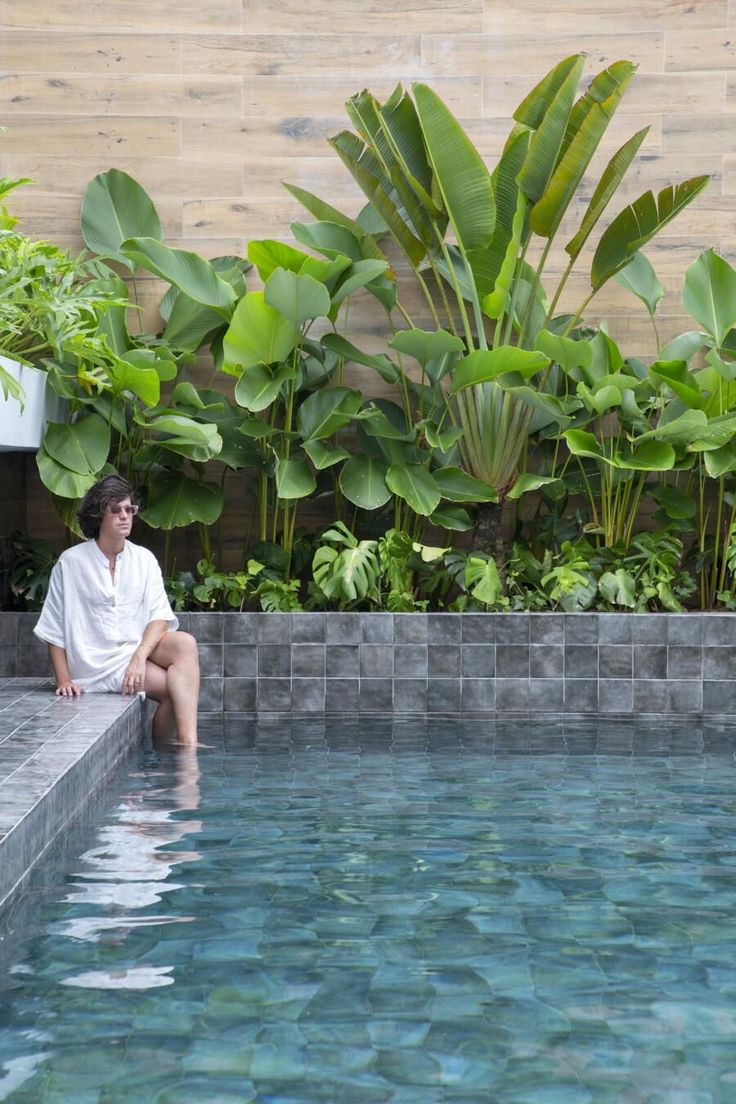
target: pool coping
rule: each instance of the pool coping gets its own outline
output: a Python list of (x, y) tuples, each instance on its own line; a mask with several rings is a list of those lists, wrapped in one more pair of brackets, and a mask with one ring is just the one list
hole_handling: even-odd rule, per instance
[(124, 698), (113, 695), (88, 695), (80, 699), (64, 699), (53, 696), (53, 684), (46, 678), (0, 678), (0, 913), (19, 894), (37, 861), (84, 808), (89, 798), (115, 766), (140, 739), (144, 705), (140, 698)]

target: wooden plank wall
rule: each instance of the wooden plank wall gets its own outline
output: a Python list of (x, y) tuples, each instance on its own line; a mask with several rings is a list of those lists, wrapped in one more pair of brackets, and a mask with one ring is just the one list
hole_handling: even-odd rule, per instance
[[(165, 0), (111, 0), (99, 7), (74, 0), (0, 0), (0, 118), (9, 131), (0, 137), (0, 175), (27, 175), (38, 181), (16, 201), (26, 231), (80, 248), (78, 221), (81, 190), (93, 175), (114, 165), (136, 176), (156, 200), (169, 243), (196, 249), (206, 256), (243, 250), (251, 237), (289, 238), (289, 222), (305, 214), (280, 185), (284, 179), (315, 191), (352, 213), (363, 203), (351, 179), (324, 140), (347, 124), (342, 105), (347, 96), (365, 86), (383, 98), (397, 82), (428, 81), (441, 93), (492, 165), (501, 149), (515, 104), (558, 59), (578, 50), (588, 52), (588, 76), (617, 58), (633, 58), (640, 67), (589, 177), (588, 195), (607, 156), (632, 132), (648, 124), (651, 132), (620, 194), (629, 200), (644, 189), (705, 172), (713, 177), (711, 186), (647, 251), (666, 289), (660, 328), (665, 339), (690, 326), (680, 303), (683, 271), (702, 249), (713, 245), (733, 261), (736, 249), (736, 0), (495, 0)], [(601, 294), (594, 307), (629, 354), (652, 353), (652, 330), (635, 300), (615, 285)], [(381, 348), (381, 313), (368, 301), (350, 313), (353, 338)], [(587, 281), (582, 264), (562, 305), (572, 307), (584, 297)], [(41, 499), (31, 512), (29, 527), (44, 528), (48, 507)], [(152, 280), (143, 290), (143, 300), (152, 310), (159, 291)], [(563, 267), (559, 253), (548, 266), (552, 275)]]

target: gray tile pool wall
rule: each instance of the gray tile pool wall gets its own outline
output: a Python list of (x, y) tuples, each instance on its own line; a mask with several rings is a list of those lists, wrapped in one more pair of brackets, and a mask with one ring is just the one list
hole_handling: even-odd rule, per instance
[[(736, 615), (730, 613), (682, 614), (471, 614), (309, 613), (294, 614), (232, 613), (181, 614), (181, 627), (192, 632), (199, 642), (202, 676), (202, 711), (277, 713), (442, 713), (485, 714), (521, 712), (711, 714), (736, 714)], [(46, 650), (31, 634), (37, 614), (0, 614), (0, 676), (48, 674)]]
[(79, 813), (116, 763), (139, 741), (144, 712), (140, 700), (109, 695), (72, 701), (54, 697), (49, 679), (0, 679), (0, 907), (17, 892), (35, 862), (54, 841), (60, 831)]

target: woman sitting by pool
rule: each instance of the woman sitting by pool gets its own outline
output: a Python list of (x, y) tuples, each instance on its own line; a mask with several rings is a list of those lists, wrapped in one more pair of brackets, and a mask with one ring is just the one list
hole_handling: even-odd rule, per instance
[(132, 486), (120, 476), (110, 475), (97, 482), (85, 495), (77, 514), (82, 531), (88, 540), (63, 552), (53, 569), (48, 593), (34, 634), (47, 643), (56, 683), (56, 695), (75, 698), (85, 692), (143, 693), (159, 703), (152, 723), (155, 737), (169, 738), (177, 733), (180, 743), (196, 744), (199, 667), (196, 641), (190, 634), (178, 631), (178, 622), (167, 599), (159, 566), (152, 552), (128, 540), (138, 507), (132, 500)]

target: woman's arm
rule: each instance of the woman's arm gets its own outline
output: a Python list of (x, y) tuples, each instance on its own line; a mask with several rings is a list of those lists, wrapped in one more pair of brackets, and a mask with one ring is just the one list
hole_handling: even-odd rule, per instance
[(146, 661), (166, 632), (168, 621), (160, 619), (151, 621), (145, 628), (141, 642), (131, 658), (130, 662), (123, 678), (121, 689), (121, 694), (135, 694), (145, 689)]
[(81, 686), (71, 680), (65, 648), (56, 645), (48, 644), (48, 651), (56, 683), (56, 696), (79, 697), (83, 691)]

